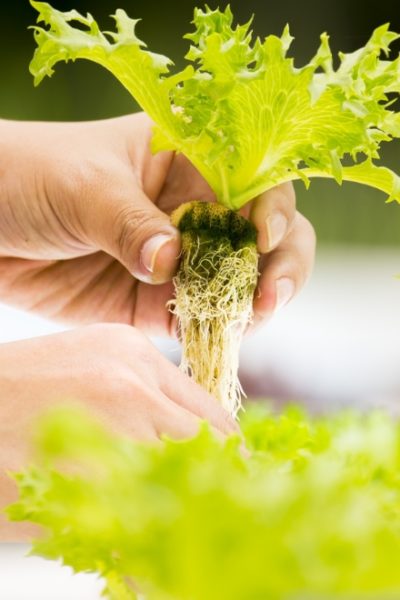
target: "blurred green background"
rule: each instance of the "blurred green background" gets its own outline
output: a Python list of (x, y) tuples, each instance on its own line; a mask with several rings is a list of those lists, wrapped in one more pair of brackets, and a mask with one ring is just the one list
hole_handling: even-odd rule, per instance
[[(104, 118), (125, 114), (137, 109), (129, 95), (109, 73), (93, 63), (80, 62), (58, 66), (54, 77), (43, 82), (39, 88), (35, 89), (27, 68), (34, 49), (32, 34), (27, 27), (35, 22), (36, 14), (25, 0), (2, 3), (2, 34), (0, 38), (0, 117), (15, 119), (58, 120), (80, 120)], [(295, 39), (292, 49), (298, 66), (310, 58), (318, 46), (320, 33), (325, 30), (330, 34), (333, 51), (351, 51), (364, 44), (374, 27), (389, 21), (393, 29), (400, 32), (400, 6), (398, 1), (368, 1), (360, 2), (345, 0), (316, 1), (282, 0), (275, 2), (260, 0), (232, 0), (230, 4), (237, 19), (243, 22), (255, 13), (254, 32), (262, 37), (270, 33), (279, 33), (288, 22)], [(299, 209), (312, 220), (321, 243), (338, 243), (400, 245), (400, 207), (395, 203), (385, 205), (383, 194), (355, 184), (344, 184), (341, 189), (333, 181), (313, 181), (308, 193), (301, 184), (297, 184)], [(138, 28), (138, 34), (152, 50), (169, 55), (180, 66), (188, 44), (181, 36), (189, 30), (194, 6), (204, 4), (188, 0), (170, 0), (163, 2), (147, 0), (53, 0), (53, 5), (61, 10), (77, 9), (81, 12), (91, 12), (105, 29), (111, 29), (112, 23), (108, 16), (121, 6), (133, 17), (143, 19)], [(383, 152), (383, 162), (400, 172), (400, 143), (392, 142)], [(227, 1), (208, 2), (211, 7), (226, 7)], [(393, 56), (400, 50), (398, 43), (394, 48)]]

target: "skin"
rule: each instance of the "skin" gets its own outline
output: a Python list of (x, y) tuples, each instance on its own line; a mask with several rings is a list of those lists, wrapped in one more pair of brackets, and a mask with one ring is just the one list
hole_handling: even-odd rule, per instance
[[(0, 297), (7, 302), (57, 320), (78, 324), (102, 321), (128, 323), (147, 333), (163, 335), (171, 333), (171, 316), (165, 305), (172, 295), (171, 278), (177, 267), (180, 248), (179, 233), (170, 225), (168, 214), (183, 202), (194, 199), (212, 201), (214, 197), (208, 185), (183, 156), (165, 152), (153, 156), (150, 151), (151, 123), (146, 115), (139, 113), (131, 116), (90, 123), (32, 123), (0, 122), (1, 189), (0, 198)], [(276, 305), (276, 282), (283, 277), (293, 282), (293, 294), (301, 289), (311, 270), (314, 254), (315, 237), (311, 224), (296, 211), (294, 191), (290, 183), (267, 192), (247, 205), (243, 212), (253, 221), (259, 232), (258, 243), (262, 256), (260, 282), (254, 305), (257, 320), (271, 316)], [(140, 259), (142, 245), (153, 235), (163, 233), (173, 238), (157, 253), (153, 273), (146, 271)], [(287, 224), (274, 233), (266, 226), (267, 218), (282, 213)]]
[[(107, 427), (115, 431), (143, 441), (152, 442), (165, 432), (177, 439), (195, 435), (203, 418), (209, 420), (217, 435), (223, 435), (237, 431), (237, 426), (215, 400), (164, 358), (138, 329), (123, 324), (99, 324), (82, 327), (65, 333), (0, 345), (0, 386), (2, 401), (0, 405), (0, 509), (16, 498), (15, 490), (5, 470), (18, 470), (30, 457), (29, 439), (32, 420), (46, 410), (58, 403), (79, 403)], [(13, 539), (31, 531), (30, 526), (8, 523), (0, 514), (0, 540)]]
[[(62, 334), (0, 346), (0, 508), (15, 498), (15, 490), (3, 470), (19, 468), (29, 455), (28, 443), (30, 423), (42, 410), (62, 399), (76, 398), (110, 427), (139, 439), (156, 440), (162, 432), (179, 438), (193, 435), (201, 418), (209, 420), (221, 435), (238, 428), (210, 396), (181, 373), (154, 348), (143, 334), (175, 335), (175, 325), (165, 305), (173, 293), (171, 279), (178, 265), (180, 246), (179, 232), (169, 223), (169, 212), (187, 200), (215, 201), (209, 186), (183, 156), (168, 152), (152, 155), (150, 151), (151, 121), (142, 113), (130, 116), (88, 123), (31, 123), (0, 121), (0, 300), (69, 324), (107, 323)], [(294, 190), (289, 184), (270, 190), (247, 205), (242, 212), (257, 226), (260, 257), (260, 280), (254, 299), (255, 325), (266, 320), (301, 289), (312, 268), (316, 238), (310, 223), (296, 211)], [(23, 539), (27, 530), (20, 524), (10, 526), (0, 520), (0, 539)]]

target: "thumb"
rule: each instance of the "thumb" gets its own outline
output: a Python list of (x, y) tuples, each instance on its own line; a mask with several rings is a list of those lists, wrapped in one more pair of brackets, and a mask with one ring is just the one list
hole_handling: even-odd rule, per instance
[(154, 204), (139, 187), (135, 186), (126, 190), (120, 189), (111, 196), (106, 193), (100, 205), (97, 209), (95, 218), (90, 214), (90, 236), (101, 248), (122, 263), (135, 278), (147, 283), (163, 283), (170, 280), (177, 270), (181, 246), (179, 231), (171, 224), (168, 216), (154, 205)]

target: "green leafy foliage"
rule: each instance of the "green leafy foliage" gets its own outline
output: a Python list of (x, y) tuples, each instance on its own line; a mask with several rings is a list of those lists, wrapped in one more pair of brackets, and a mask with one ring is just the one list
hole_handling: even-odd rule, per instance
[(400, 514), (400, 425), (380, 412), (363, 416), (347, 413), (324, 419), (311, 419), (294, 407), (277, 416), (258, 407), (247, 414), (243, 427), (248, 453), (237, 436), (218, 442), (205, 425), (196, 438), (178, 443), (167, 439), (159, 446), (142, 445), (108, 433), (83, 414), (65, 409), (49, 415), (42, 423), (36, 440), (37, 454), (35, 465), (16, 476), (21, 498), (7, 510), (13, 520), (29, 520), (44, 526), (45, 535), (34, 543), (33, 551), (54, 560), (60, 558), (77, 571), (96, 571), (106, 579), (108, 597), (120, 600), (135, 598), (135, 588), (148, 600), (234, 600), (398, 598), (400, 593)]
[(331, 177), (339, 183), (345, 180), (366, 184), (386, 192), (390, 199), (400, 200), (400, 178), (392, 171), (376, 164), (382, 142), (400, 137), (400, 115), (393, 110), (392, 101), (400, 93), (400, 58), (388, 60), (389, 45), (400, 36), (390, 31), (387, 24), (377, 28), (365, 46), (352, 53), (339, 55), (339, 66), (335, 69), (327, 35), (323, 33), (319, 49), (309, 63), (299, 69), (287, 54), (292, 40), (287, 26), (280, 37), (273, 35), (253, 41), (249, 24), (234, 26), (231, 10), (195, 9), (194, 32), (186, 36), (191, 44), (186, 58), (192, 63), (179, 73), (170, 74), (171, 60), (148, 51), (136, 35), (136, 22), (119, 9), (115, 14), (116, 32), (101, 32), (92, 15), (82, 16), (77, 11), (61, 12), (44, 3), (31, 0), (31, 4), (39, 11), (39, 18), (50, 28), (34, 27), (38, 46), (30, 67), (37, 83), (52, 72), (56, 62), (85, 58), (101, 64), (115, 75), (156, 123), (153, 150), (173, 150), (184, 153), (203, 175), (215, 191), (218, 201), (230, 208), (237, 209), (259, 193), (285, 181), (302, 179), (307, 186), (311, 177)]

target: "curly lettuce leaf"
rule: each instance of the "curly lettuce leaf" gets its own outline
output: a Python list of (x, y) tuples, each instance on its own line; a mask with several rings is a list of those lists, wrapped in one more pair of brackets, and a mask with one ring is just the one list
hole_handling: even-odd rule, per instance
[(56, 62), (85, 58), (101, 64), (114, 74), (155, 122), (153, 150), (173, 150), (185, 154), (203, 175), (215, 192), (219, 202), (236, 210), (258, 194), (284, 181), (302, 179), (307, 186), (312, 177), (330, 177), (340, 183), (344, 180), (355, 181), (378, 188), (388, 194), (389, 199), (400, 201), (400, 178), (393, 171), (377, 165), (381, 143), (400, 137), (400, 115), (391, 109), (393, 100), (400, 93), (400, 58), (391, 61), (387, 57), (390, 45), (399, 35), (390, 31), (388, 24), (377, 28), (365, 46), (352, 53), (339, 55), (339, 65), (335, 70), (327, 34), (322, 35), (319, 50), (307, 65), (298, 69), (287, 55), (292, 39), (287, 26), (281, 37), (273, 35), (253, 41), (249, 24), (233, 26), (232, 10), (195, 9), (194, 18), (195, 31), (187, 36), (192, 45), (186, 57), (192, 64), (179, 73), (170, 74), (171, 60), (148, 51), (135, 34), (136, 22), (120, 9), (114, 14), (117, 32), (101, 32), (92, 15), (82, 16), (77, 11), (62, 12), (54, 9), (48, 4), (31, 0), (31, 4), (39, 11), (39, 18), (50, 28), (34, 27), (38, 46), (30, 67), (37, 83), (52, 72)]
[(400, 572), (398, 566), (400, 551), (400, 424), (387, 415), (376, 413), (362, 416), (349, 413), (316, 420), (293, 407), (276, 416), (260, 408), (248, 412), (242, 425), (249, 450), (244, 456), (237, 436), (219, 442), (205, 426), (194, 439), (178, 442), (166, 439), (160, 446), (141, 445), (106, 432), (83, 413), (59, 409), (42, 422), (36, 442), (38, 453), (34, 466), (15, 476), (21, 493), (18, 501), (7, 510), (13, 520), (30, 520), (43, 526), (45, 534), (34, 543), (33, 551), (51, 559), (61, 559), (76, 570), (97, 572), (106, 580), (108, 597), (117, 600), (135, 598), (137, 592), (150, 600), (248, 600), (302, 598), (320, 600), (396, 598), (400, 596)]
[(54, 71), (53, 67), (60, 61), (87, 59), (102, 65), (113, 73), (156, 123), (161, 123), (165, 132), (175, 140), (179, 135), (178, 124), (172, 112), (169, 97), (169, 87), (178, 83), (185, 74), (162, 80), (162, 76), (168, 72), (171, 61), (167, 57), (145, 50), (146, 46), (136, 35), (135, 31), (138, 20), (130, 19), (123, 9), (118, 9), (113, 17), (116, 24), (116, 32), (102, 32), (90, 14), (83, 16), (75, 10), (62, 12), (52, 8), (49, 4), (31, 0), (31, 5), (39, 11), (38, 22), (42, 21), (50, 26), (49, 30), (39, 27), (33, 27), (36, 41), (38, 46), (30, 65), (30, 70), (34, 77), (35, 86), (39, 84), (45, 76), (51, 76)]

